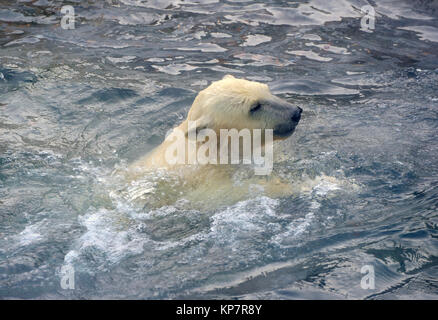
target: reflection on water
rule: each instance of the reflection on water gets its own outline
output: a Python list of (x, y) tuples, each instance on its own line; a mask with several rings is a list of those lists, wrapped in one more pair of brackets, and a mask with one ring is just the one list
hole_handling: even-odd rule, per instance
[[(0, 298), (300, 298), (437, 298), (438, 276), (437, 155), (438, 5), (436, 1), (355, 0), (263, 1), (153, 1), (125, 0), (72, 2), (76, 16), (74, 30), (60, 28), (62, 1), (0, 2)], [(279, 143), (274, 173), (294, 186), (294, 191), (286, 196), (271, 196), (260, 186), (250, 186), (244, 194), (237, 191), (248, 179), (246, 168), (238, 169), (224, 201), (213, 205), (200, 194), (187, 194), (182, 181), (155, 172), (135, 184), (127, 184), (112, 174), (158, 145), (168, 130), (183, 120), (197, 92), (226, 74), (264, 82), (277, 94), (305, 109), (294, 136)], [(376, 10), (375, 30), (360, 32), (361, 6), (372, 4)], [(75, 270), (75, 290), (63, 290), (60, 285), (60, 267), (70, 264)], [(375, 267), (375, 290), (361, 289), (361, 269), (365, 264)]]

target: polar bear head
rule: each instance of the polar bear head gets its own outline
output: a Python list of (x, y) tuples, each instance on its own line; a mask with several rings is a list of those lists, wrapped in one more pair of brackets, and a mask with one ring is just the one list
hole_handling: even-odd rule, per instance
[(282, 99), (273, 95), (266, 84), (236, 78), (228, 74), (221, 80), (214, 82), (208, 87), (200, 92), (195, 99), (189, 112), (187, 119), (189, 121), (196, 121), (196, 127), (198, 131), (207, 128), (212, 129), (218, 132), (221, 129), (260, 129), (262, 130), (269, 129), (273, 130), (274, 139), (283, 139), (291, 135), (294, 131), (301, 117), (302, 109)]

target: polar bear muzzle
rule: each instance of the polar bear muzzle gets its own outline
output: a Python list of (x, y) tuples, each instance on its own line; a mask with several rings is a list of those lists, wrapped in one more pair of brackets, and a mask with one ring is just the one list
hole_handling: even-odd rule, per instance
[(260, 118), (269, 119), (267, 122), (267, 127), (271, 127), (273, 129), (274, 139), (285, 139), (293, 133), (301, 118), (302, 108), (295, 106), (288, 102), (282, 99), (272, 95), (270, 99), (259, 101), (256, 102), (250, 110), (250, 116), (254, 118)]

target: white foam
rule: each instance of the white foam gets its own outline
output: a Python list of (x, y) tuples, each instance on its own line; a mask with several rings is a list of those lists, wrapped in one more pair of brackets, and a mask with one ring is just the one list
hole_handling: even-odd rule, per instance
[(114, 264), (130, 256), (140, 254), (144, 251), (143, 246), (150, 240), (143, 234), (137, 233), (130, 225), (130, 221), (123, 214), (118, 216), (116, 212), (104, 209), (99, 210), (79, 217), (79, 221), (87, 230), (76, 242), (72, 250), (67, 253), (64, 260), (66, 264), (74, 264), (77, 260), (81, 259), (81, 254), (88, 252), (95, 252), (97, 257), (102, 255), (105, 260), (100, 262), (101, 269), (108, 264)]
[(213, 221), (211, 225), (211, 235), (219, 235), (224, 240), (228, 241), (239, 234), (251, 232), (258, 232), (262, 231), (267, 216), (275, 216), (275, 208), (279, 205), (279, 200), (263, 196), (253, 199), (242, 201), (216, 214), (212, 217)]
[(327, 44), (315, 44), (311, 42), (304, 45), (308, 46), (312, 46), (317, 47), (323, 50), (337, 54), (342, 54), (346, 55), (351, 53), (346, 49), (346, 48), (334, 46), (330, 44), (326, 43)]
[(244, 46), (256, 46), (262, 43), (269, 42), (273, 39), (272, 38), (268, 36), (257, 34), (255, 35), (249, 35), (247, 36), (245, 42), (241, 45)]
[(314, 193), (319, 196), (324, 196), (328, 194), (329, 192), (341, 189), (338, 184), (334, 183), (334, 182), (323, 179), (313, 188)]
[(303, 217), (298, 218), (289, 223), (285, 231), (279, 234), (272, 238), (271, 242), (278, 245), (282, 247), (292, 244), (310, 228), (314, 221), (316, 216), (316, 211), (320, 208), (320, 204), (316, 201), (312, 201), (310, 207), (310, 211)]
[(412, 31), (419, 34), (419, 36), (420, 40), (428, 40), (434, 42), (438, 42), (438, 29), (432, 26), (409, 26), (405, 27), (398, 27), (398, 29)]
[(41, 221), (36, 223), (25, 227), (25, 229), (16, 236), (20, 246), (27, 246), (43, 240), (43, 236), (40, 232), (39, 230), (44, 220)]
[(187, 64), (169, 64), (171, 65), (162, 66), (156, 65), (152, 65), (153, 68), (161, 72), (166, 73), (172, 75), (177, 75), (181, 73), (183, 71), (191, 71), (197, 69), (197, 67)]
[[(214, 241), (215, 245), (224, 245), (229, 246), (234, 250), (242, 245), (241, 240), (246, 239), (252, 239), (256, 233), (264, 232), (266, 226), (272, 218), (276, 216), (275, 209), (279, 204), (279, 200), (263, 196), (252, 199), (241, 201), (236, 204), (214, 214), (211, 218), (211, 224), (208, 231), (198, 233), (176, 241), (167, 241), (154, 244), (158, 250), (164, 250), (178, 246), (185, 246), (188, 242), (195, 241), (205, 241), (210, 240)], [(172, 212), (172, 207), (164, 209), (167, 213)]]
[(332, 60), (332, 58), (327, 57), (323, 57), (312, 51), (296, 50), (292, 51), (286, 51), (286, 53), (299, 56), (303, 56), (311, 60), (314, 60), (323, 62), (327, 62)]
[[(202, 213), (193, 209), (188, 201), (180, 198), (174, 204), (147, 211), (138, 208), (132, 201), (148, 192), (155, 193), (155, 182), (165, 180), (170, 184), (176, 181), (166, 173), (158, 172), (147, 172), (143, 178), (128, 186), (116, 175), (107, 174), (103, 170), (79, 161), (77, 165), (82, 173), (92, 174), (103, 188), (108, 190), (113, 208), (104, 208), (92, 209), (86, 214), (79, 217), (79, 222), (86, 230), (75, 242), (65, 257), (65, 263), (74, 266), (78, 264), (91, 271), (96, 268), (101, 270), (132, 256), (146, 254), (153, 257), (159, 257), (161, 252), (176, 248), (181, 251), (181, 257), (184, 261), (204, 250), (206, 243), (213, 243), (215, 248), (225, 248), (223, 259), (235, 259), (235, 255), (246, 255), (248, 260), (259, 258), (261, 248), (256, 243), (265, 237), (265, 242), (273, 245), (286, 246), (293, 244), (317, 223), (321, 199), (349, 184), (345, 180), (323, 175), (311, 179), (304, 177), (295, 182), (297, 196), (309, 199), (310, 205), (307, 213), (298, 212), (286, 213), (277, 212), (280, 200), (264, 196), (262, 192), (252, 193), (253, 198), (243, 200), (214, 212)], [(156, 240), (150, 238), (148, 232), (148, 223), (153, 224), (162, 219), (173, 219), (179, 215), (184, 219), (204, 214), (211, 215), (209, 226), (194, 230), (184, 237), (172, 237)], [(23, 241), (39, 241), (40, 237), (38, 230), (30, 228), (23, 234), (27, 234)], [(124, 188), (125, 193), (117, 191)], [(296, 214), (300, 216), (295, 218), (291, 214)]]
[(322, 39), (319, 35), (315, 34), (305, 34), (300, 38), (307, 40), (317, 41), (321, 41)]
[(215, 38), (228, 38), (233, 37), (230, 34), (218, 32), (214, 32), (210, 33), (211, 36)]
[(123, 56), (119, 58), (117, 57), (107, 57), (107, 59), (113, 63), (117, 64), (118, 63), (127, 63), (131, 62), (138, 57), (134, 56)]

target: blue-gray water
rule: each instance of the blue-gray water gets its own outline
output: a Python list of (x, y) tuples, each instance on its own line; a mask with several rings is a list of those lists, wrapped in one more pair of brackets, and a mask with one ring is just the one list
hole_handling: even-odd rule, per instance
[[(48, 299), (156, 298), (229, 298), (300, 299), (322, 298), (375, 299), (438, 299), (438, 1), (358, 0), (322, 1), (162, 0), (69, 1), (76, 13), (75, 30), (60, 27), (62, 1), (0, 1), (0, 298)], [(294, 196), (272, 198), (260, 193), (218, 208), (200, 209), (181, 198), (174, 204), (150, 210), (142, 209), (114, 191), (121, 187), (111, 174), (114, 168), (122, 168), (160, 143), (167, 131), (183, 120), (197, 92), (227, 74), (268, 83), (274, 93), (304, 108), (302, 119), (294, 135), (281, 143), (286, 154), (275, 168), (297, 186)], [(376, 10), (375, 30), (360, 31), (361, 6), (372, 4)], [(361, 288), (362, 267), (368, 265), (375, 269), (375, 289)], [(61, 288), (62, 266), (71, 266), (75, 272), (74, 290)]]

